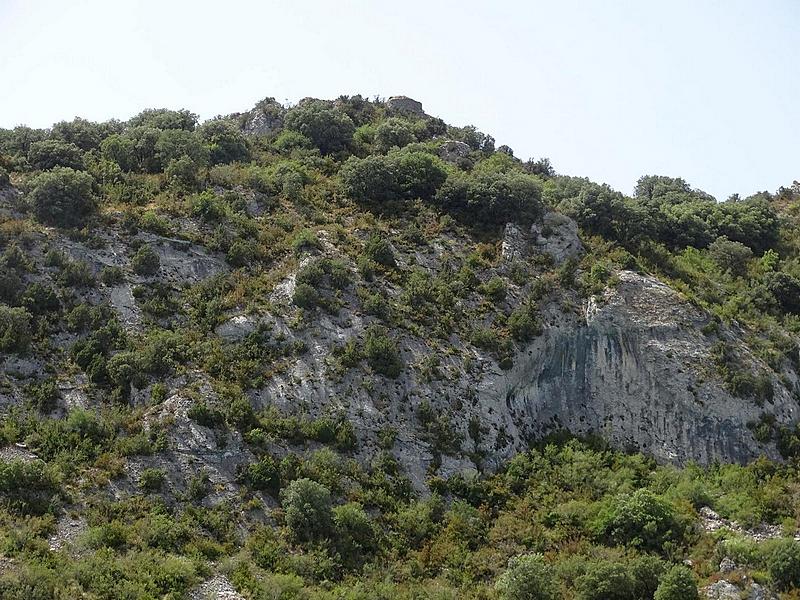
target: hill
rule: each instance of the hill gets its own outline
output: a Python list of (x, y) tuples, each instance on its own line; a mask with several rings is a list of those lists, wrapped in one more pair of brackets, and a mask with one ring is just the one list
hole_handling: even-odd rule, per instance
[[(792, 596), (800, 583), (797, 496), (800, 269), (797, 228), (800, 185), (720, 202), (676, 177), (643, 176), (631, 197), (583, 178), (558, 175), (547, 159), (523, 161), (475, 127), (452, 127), (403, 96), (384, 101), (344, 96), (334, 101), (307, 99), (287, 108), (268, 98), (249, 111), (201, 122), (188, 110), (149, 109), (125, 122), (93, 123), (79, 118), (45, 129), (0, 130), (0, 346), (2, 354), (0, 490), (2, 497), (0, 588), (7, 597), (185, 597), (232, 586), (247, 598), (493, 597), (513, 598), (684, 598), (697, 583), (718, 585), (721, 558), (733, 563), (727, 584), (754, 593), (755, 581)], [(711, 530), (711, 509), (740, 524)]]

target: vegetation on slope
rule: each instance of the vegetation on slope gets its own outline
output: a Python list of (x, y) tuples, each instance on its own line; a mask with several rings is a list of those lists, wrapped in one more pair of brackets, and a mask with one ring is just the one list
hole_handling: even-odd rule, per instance
[[(585, 179), (557, 175), (546, 159), (522, 161), (473, 127), (456, 128), (428, 116), (392, 112), (384, 103), (344, 96), (336, 101), (307, 100), (287, 109), (267, 98), (252, 113), (216, 118), (201, 125), (190, 111), (147, 110), (126, 122), (62, 121), (48, 130), (0, 130), (0, 186), (11, 184), (25, 194), (5, 193), (0, 220), (0, 349), (12, 364), (33, 363), (31, 377), (3, 374), (2, 393), (25, 400), (7, 408), (0, 435), (3, 444), (25, 444), (37, 461), (0, 460), (1, 598), (180, 598), (215, 569), (224, 571), (244, 595), (254, 598), (691, 598), (698, 583), (712, 581), (722, 555), (735, 558), (738, 572), (798, 597), (800, 552), (791, 540), (757, 542), (732, 534), (702, 532), (697, 511), (705, 505), (744, 524), (776, 523), (793, 535), (798, 523), (798, 431), (777, 425), (770, 412), (771, 378), (740, 368), (739, 359), (720, 337), (713, 365), (733, 394), (764, 406), (763, 417), (751, 426), (759, 438), (778, 441), (788, 463), (677, 469), (587, 443), (559, 441), (515, 458), (496, 475), (429, 479), (430, 497), (417, 494), (393, 454), (394, 431), (379, 432), (380, 448), (369, 465), (353, 460), (362, 437), (341, 414), (315, 416), (254, 409), (248, 396), (308, 349), (263, 325), (233, 343), (212, 334), (234, 311), (279, 313), (299, 331), (346, 308), (370, 319), (363, 338), (332, 348), (328, 368), (333, 375), (359, 369), (371, 377), (394, 379), (409, 370), (440, 379), (436, 357), (455, 335), (492, 354), (501, 368), (511, 368), (515, 351), (540, 333), (538, 305), (545, 297), (571, 299), (603, 290), (620, 268), (654, 272), (724, 322), (741, 326), (763, 367), (779, 374), (786, 363), (797, 367), (800, 284), (797, 187), (719, 202), (676, 178), (645, 176), (631, 197)], [(178, 381), (201, 372), (215, 396), (190, 390), (190, 419), (226, 440), (239, 435), (256, 460), (240, 472), (238, 497), (214, 503), (207, 473), (188, 473), (178, 494), (157, 467), (139, 472), (136, 491), (116, 499), (108, 492), (127, 477), (126, 460), (167, 451), (166, 433), (143, 425), (147, 408), (164, 402)], [(506, 222), (528, 225), (553, 208), (576, 219), (590, 252), (557, 268), (546, 255), (500, 269), (500, 243)], [(224, 256), (227, 268), (196, 283), (170, 280), (152, 243), (163, 240)], [(415, 418), (435, 453), (445, 455), (463, 446), (447, 415), (422, 405)], [(57, 240), (71, 240), (99, 251), (123, 241), (125, 262), (99, 270), (61, 250)], [(143, 321), (131, 328), (99, 292), (129, 282)], [(51, 548), (47, 540), (70, 511), (85, 518), (88, 527), (72, 547)], [(408, 365), (400, 348), (403, 335), (428, 339), (430, 359)], [(66, 404), (60, 381), (84, 381), (90, 410)], [(295, 282), (288, 311), (271, 300), (276, 287), (294, 272)], [(448, 268), (433, 272), (418, 263), (437, 251)], [(442, 140), (462, 142), (456, 157), (441, 153)], [(299, 449), (281, 457), (272, 451), (277, 440)], [(255, 115), (270, 126), (246, 136)], [(466, 248), (443, 243), (447, 237), (470, 240)], [(469, 436), (480, 438), (481, 423), (470, 423)]]

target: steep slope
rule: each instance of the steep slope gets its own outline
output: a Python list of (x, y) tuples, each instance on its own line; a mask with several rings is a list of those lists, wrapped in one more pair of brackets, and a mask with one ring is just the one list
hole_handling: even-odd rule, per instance
[[(0, 130), (0, 538), (11, 558), (0, 562), (0, 597), (43, 586), (42, 597), (159, 597), (224, 593), (249, 598), (373, 598), (373, 586), (389, 597), (493, 598), (510, 558), (563, 566), (557, 573), (544, 568), (565, 598), (589, 599), (597, 581), (628, 580), (627, 598), (651, 597), (665, 574), (694, 559), (695, 576), (713, 585), (721, 558), (736, 555), (744, 578), (773, 564), (773, 540), (783, 531), (790, 542), (798, 522), (800, 278), (800, 186), (721, 203), (676, 178), (645, 176), (631, 198), (588, 180), (556, 174), (546, 159), (522, 161), (474, 127), (450, 127), (409, 98), (305, 100), (289, 108), (267, 98), (251, 111), (202, 123), (188, 111), (148, 110), (124, 123), (61, 122), (49, 130)], [(712, 509), (737, 526), (731, 536), (769, 524), (773, 536), (752, 552), (701, 528), (702, 509)]]

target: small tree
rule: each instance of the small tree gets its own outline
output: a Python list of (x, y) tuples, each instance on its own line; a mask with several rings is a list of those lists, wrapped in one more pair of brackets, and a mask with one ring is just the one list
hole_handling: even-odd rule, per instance
[(148, 244), (140, 247), (138, 251), (134, 255), (131, 261), (131, 266), (134, 272), (140, 275), (146, 276), (156, 274), (160, 267), (160, 260), (158, 255)]
[(360, 504), (354, 502), (333, 508), (333, 521), (336, 534), (336, 544), (343, 560), (349, 567), (355, 567), (362, 563), (365, 557), (376, 549), (377, 545), (376, 530), (370, 518)]
[(699, 598), (696, 580), (692, 572), (685, 566), (679, 565), (673, 567), (663, 576), (655, 593), (654, 600), (696, 600)]
[(629, 600), (633, 595), (635, 587), (635, 581), (628, 569), (622, 564), (606, 562), (600, 562), (590, 566), (584, 575), (579, 578), (577, 584), (579, 600)]
[(246, 161), (249, 157), (249, 150), (242, 132), (229, 121), (222, 119), (214, 119), (203, 124), (199, 129), (200, 137), (209, 145), (211, 164), (230, 163), (236, 161)]
[(86, 219), (95, 209), (95, 205), (92, 190), (94, 180), (88, 173), (67, 167), (55, 167), (50, 171), (42, 173), (33, 179), (31, 183), (30, 200), (37, 219), (43, 223), (60, 227), (75, 227), (83, 225)]
[(800, 588), (800, 543), (788, 539), (779, 541), (769, 556), (769, 570), (772, 577), (777, 586), (781, 589), (786, 590), (793, 588)]
[(0, 351), (7, 352), (25, 352), (30, 344), (31, 336), (30, 328), (31, 316), (29, 312), (22, 308), (11, 308), (4, 305), (0, 305)]
[(378, 373), (393, 378), (397, 377), (403, 369), (403, 362), (399, 350), (395, 341), (389, 337), (388, 332), (383, 326), (373, 325), (368, 328), (365, 334), (364, 355), (371, 368)]
[(747, 270), (747, 265), (752, 257), (752, 250), (747, 246), (741, 243), (729, 240), (726, 236), (719, 236), (709, 247), (709, 254), (720, 270), (727, 271), (736, 276), (741, 276), (745, 274)]
[(678, 538), (680, 533), (673, 509), (669, 504), (646, 489), (640, 489), (631, 494), (624, 494), (615, 498), (605, 511), (600, 514), (597, 524), (598, 533), (618, 544), (625, 544), (645, 550), (661, 551), (664, 542)]
[(282, 506), (284, 510), (286, 523), (294, 537), (300, 541), (305, 542), (327, 538), (332, 531), (332, 504), (330, 492), (325, 486), (306, 478), (301, 478), (290, 483), (281, 494)]
[(376, 234), (372, 234), (366, 243), (364, 253), (366, 257), (378, 264), (388, 267), (392, 267), (396, 266), (396, 260), (391, 246), (387, 240)]
[(392, 117), (387, 119), (377, 126), (374, 139), (375, 147), (378, 152), (385, 153), (394, 147), (401, 148), (411, 143), (416, 141), (411, 124), (405, 119), (397, 117)]
[(369, 156), (363, 159), (351, 157), (345, 162), (339, 173), (342, 184), (342, 190), (346, 196), (360, 202), (384, 202), (399, 198), (399, 191), (395, 174), (389, 160), (382, 156)]
[(76, 169), (83, 169), (83, 158), (81, 150), (74, 144), (60, 140), (54, 139), (33, 142), (28, 153), (28, 161), (34, 169), (47, 170), (57, 166), (68, 167)]
[(495, 587), (501, 600), (555, 600), (559, 597), (558, 590), (552, 568), (545, 563), (541, 555), (535, 554), (513, 557), (509, 562), (507, 570), (498, 578)]
[(318, 100), (301, 103), (287, 112), (284, 122), (286, 128), (301, 133), (310, 139), (320, 150), (324, 155), (346, 149), (350, 145), (355, 129), (354, 123), (347, 114), (334, 108), (328, 103)]

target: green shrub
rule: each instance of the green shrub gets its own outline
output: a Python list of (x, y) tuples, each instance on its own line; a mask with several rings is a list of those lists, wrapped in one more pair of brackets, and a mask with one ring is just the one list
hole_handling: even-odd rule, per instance
[(201, 425), (210, 428), (214, 428), (222, 426), (225, 422), (225, 418), (222, 412), (210, 406), (204, 402), (197, 402), (191, 406), (187, 412), (187, 416)]
[(150, 276), (156, 274), (160, 267), (160, 259), (158, 254), (148, 245), (142, 245), (137, 251), (131, 259), (131, 267), (136, 274), (144, 276)]
[(364, 252), (365, 257), (375, 263), (388, 267), (396, 267), (396, 262), (394, 253), (390, 244), (386, 239), (376, 234), (372, 234), (367, 241), (365, 245)]
[(537, 310), (534, 304), (528, 302), (515, 308), (508, 317), (508, 327), (511, 334), (514, 339), (520, 342), (526, 342), (541, 334), (542, 329)]
[(198, 217), (209, 222), (218, 222), (223, 220), (227, 214), (227, 208), (221, 199), (211, 190), (207, 190), (191, 198), (191, 209), (193, 216)]
[(109, 286), (113, 286), (122, 283), (124, 280), (124, 273), (121, 267), (115, 266), (104, 266), (100, 273), (100, 279), (103, 284)]
[(240, 129), (230, 121), (222, 118), (218, 118), (205, 122), (198, 130), (199, 137), (208, 144), (210, 155), (211, 164), (223, 164), (238, 161), (246, 161), (250, 155), (249, 149), (245, 138)]
[(61, 269), (58, 280), (62, 285), (66, 286), (79, 288), (84, 287), (94, 287), (96, 283), (95, 276), (91, 266), (87, 263), (83, 261), (68, 261)]
[(172, 235), (172, 229), (169, 222), (164, 218), (160, 217), (154, 210), (149, 210), (144, 212), (138, 220), (138, 224), (140, 228), (157, 234), (163, 236), (168, 236)]
[(166, 475), (164, 470), (156, 468), (147, 468), (141, 472), (139, 480), (139, 487), (146, 491), (157, 491), (161, 489), (166, 480)]
[(416, 139), (410, 122), (405, 119), (397, 117), (390, 117), (379, 124), (375, 130), (374, 140), (375, 148), (379, 153), (386, 153), (394, 147), (401, 148), (417, 140)]
[(92, 190), (94, 183), (92, 176), (85, 172), (66, 167), (57, 167), (35, 177), (31, 182), (30, 201), (37, 219), (44, 224), (60, 227), (76, 227), (84, 225), (86, 220), (95, 210), (95, 204)]
[(245, 474), (245, 479), (250, 486), (254, 489), (267, 491), (274, 496), (277, 496), (280, 489), (280, 470), (279, 465), (275, 459), (270, 456), (264, 456), (258, 462), (248, 465)]
[(608, 504), (599, 516), (596, 525), (597, 530), (603, 539), (607, 539), (617, 544), (625, 544), (645, 550), (661, 551), (665, 542), (680, 539), (683, 533), (671, 505), (646, 489), (640, 489), (630, 494), (620, 495)]
[(541, 555), (535, 554), (530, 554), (512, 558), (508, 564), (508, 568), (500, 576), (495, 585), (500, 600), (555, 600), (559, 597), (558, 588), (552, 568), (545, 563)]
[(486, 296), (494, 302), (499, 302), (505, 299), (507, 292), (507, 286), (505, 281), (503, 278), (495, 276), (479, 287), (480, 292)]
[(579, 600), (632, 600), (635, 587), (635, 580), (625, 565), (617, 563), (601, 562), (590, 565), (585, 574), (578, 579), (576, 586)]
[(747, 246), (739, 242), (733, 241), (724, 236), (720, 236), (713, 243), (708, 246), (709, 254), (720, 270), (729, 272), (735, 276), (742, 276), (746, 274), (747, 270), (747, 266), (753, 255), (752, 250)]
[(679, 565), (672, 568), (663, 576), (654, 596), (654, 600), (697, 600), (699, 596), (696, 579), (690, 570), (686, 566)]
[(391, 152), (388, 156), (368, 156), (362, 159), (351, 157), (342, 167), (339, 173), (343, 193), (348, 197), (363, 203), (383, 203), (398, 200), (431, 199), (445, 180), (446, 172), (440, 160), (436, 157), (423, 152), (402, 152)]
[(84, 168), (83, 154), (80, 149), (74, 144), (60, 140), (54, 139), (33, 142), (28, 153), (28, 161), (33, 168), (44, 171), (52, 169), (55, 167), (64, 167), (79, 170)]
[(34, 382), (26, 387), (26, 394), (30, 399), (37, 411), (44, 413), (50, 413), (55, 407), (60, 394), (56, 380), (51, 377), (38, 382)]
[(331, 534), (333, 523), (332, 508), (330, 491), (324, 486), (305, 477), (291, 482), (281, 493), (281, 500), (284, 511), (286, 524), (294, 537), (303, 542), (324, 539)]
[(9, 510), (23, 514), (40, 514), (47, 510), (53, 497), (60, 488), (61, 476), (57, 470), (41, 461), (28, 462), (20, 461), (8, 461), (0, 460), (0, 505)]
[(769, 556), (768, 563), (769, 572), (773, 580), (778, 587), (783, 590), (788, 590), (794, 588), (800, 588), (800, 543), (788, 539), (782, 540), (776, 544)]
[(388, 336), (388, 331), (384, 326), (372, 325), (365, 331), (364, 356), (372, 369), (376, 372), (387, 377), (396, 378), (402, 371), (404, 365), (396, 342)]
[(10, 304), (16, 304), (18, 300), (19, 294), (23, 286), (22, 280), (17, 271), (5, 265), (0, 264), (0, 301)]
[(252, 241), (246, 240), (235, 240), (226, 253), (226, 260), (233, 268), (241, 268), (250, 266), (258, 257), (259, 252), (257, 247)]
[(301, 229), (294, 237), (292, 240), (292, 247), (296, 253), (300, 253), (304, 251), (319, 250), (322, 246), (316, 234), (311, 229)]
[(20, 300), (23, 306), (33, 315), (42, 315), (60, 310), (60, 302), (55, 292), (51, 287), (38, 282), (36, 282), (27, 287)]
[(0, 351), (22, 353), (28, 349), (31, 339), (31, 331), (30, 326), (32, 317), (30, 313), (23, 308), (13, 308), (0, 304)]
[(300, 133), (312, 141), (316, 145), (324, 155), (346, 149), (351, 143), (355, 127), (352, 121), (348, 115), (323, 101), (313, 100), (299, 104), (288, 111), (285, 117), (284, 122), (286, 129)]
[(297, 283), (292, 298), (294, 304), (299, 307), (310, 310), (316, 307), (320, 301), (320, 297), (316, 289), (310, 285), (305, 283)]
[(352, 502), (347, 504), (335, 507), (332, 511), (332, 518), (335, 535), (335, 544), (344, 564), (351, 568), (355, 568), (363, 563), (365, 559), (375, 551), (378, 545), (377, 538), (377, 530), (372, 521), (360, 504)]

